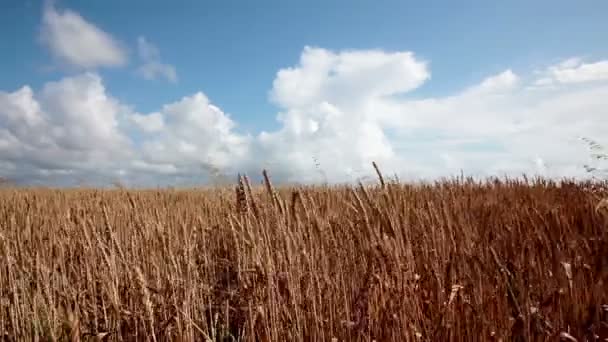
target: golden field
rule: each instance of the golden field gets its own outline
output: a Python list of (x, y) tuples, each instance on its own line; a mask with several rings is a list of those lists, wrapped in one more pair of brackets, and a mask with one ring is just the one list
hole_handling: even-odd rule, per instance
[(603, 341), (608, 337), (608, 211), (599, 204), (608, 188), (598, 183), (501, 180), (475, 181), (461, 178), (433, 183), (403, 184), (381, 180), (379, 185), (298, 187), (251, 186), (245, 178), (235, 188), (174, 190), (30, 189), (5, 188), (0, 190), (0, 340), (39, 341), (122, 340), (181, 341), (554, 341), (558, 340)]

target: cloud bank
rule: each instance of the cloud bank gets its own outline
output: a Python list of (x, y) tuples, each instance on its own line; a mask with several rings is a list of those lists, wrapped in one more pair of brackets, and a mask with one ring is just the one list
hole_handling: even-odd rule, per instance
[(539, 174), (551, 177), (585, 177), (584, 165), (589, 163), (589, 152), (577, 137), (586, 136), (602, 141), (608, 132), (608, 79), (604, 73), (607, 61), (584, 62), (574, 59), (523, 76), (508, 69), (448, 96), (413, 98), (407, 94), (432, 80), (429, 65), (411, 52), (390, 52), (378, 50), (333, 51), (321, 48), (305, 47), (296, 65), (277, 71), (269, 99), (280, 109), (276, 116), (281, 128), (274, 131), (243, 133), (238, 130), (238, 124), (201, 92), (185, 96), (151, 113), (141, 113), (112, 97), (98, 74), (89, 72), (48, 83), (37, 92), (27, 86), (11, 92), (0, 92), (0, 175), (20, 183), (35, 184), (74, 184), (83, 180), (91, 184), (109, 184), (114, 180), (137, 186), (204, 184), (210, 166), (231, 175), (241, 172), (257, 175), (263, 167), (269, 169), (277, 181), (320, 182), (350, 181), (372, 174), (371, 161), (377, 161), (386, 173), (399, 175), (403, 179), (433, 178), (463, 173), (477, 176)]

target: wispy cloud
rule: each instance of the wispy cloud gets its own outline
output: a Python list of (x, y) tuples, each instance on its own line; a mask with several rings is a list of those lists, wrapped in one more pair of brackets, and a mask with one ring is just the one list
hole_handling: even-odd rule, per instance
[(544, 76), (536, 81), (534, 85), (541, 86), (548, 86), (558, 84), (581, 83), (600, 81), (608, 81), (608, 61), (601, 61), (589, 63), (585, 63), (579, 58), (571, 58), (556, 65), (552, 66), (541, 72)]
[(144, 37), (140, 36), (137, 41), (138, 51), (142, 64), (137, 70), (137, 73), (146, 80), (153, 80), (161, 78), (165, 78), (168, 82), (176, 83), (178, 79), (176, 70), (174, 66), (170, 64), (166, 64), (161, 62), (159, 49)]

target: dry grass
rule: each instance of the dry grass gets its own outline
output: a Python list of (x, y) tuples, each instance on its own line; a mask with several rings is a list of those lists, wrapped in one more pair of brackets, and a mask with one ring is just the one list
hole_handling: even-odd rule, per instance
[(566, 340), (574, 338), (579, 341), (608, 338), (608, 233), (606, 209), (598, 204), (607, 187), (569, 182), (558, 184), (538, 179), (530, 184), (514, 181), (491, 181), (480, 183), (463, 179), (424, 185), (395, 184), (383, 179), (380, 187), (273, 188), (268, 181), (266, 187), (251, 188), (247, 179), (242, 179), (236, 189), (163, 191), (0, 189), (0, 333), (8, 340), (174, 340), (371, 341)]

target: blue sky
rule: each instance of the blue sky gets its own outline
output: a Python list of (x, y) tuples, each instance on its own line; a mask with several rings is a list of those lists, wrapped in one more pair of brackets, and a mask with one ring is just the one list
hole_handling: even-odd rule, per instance
[[(299, 67), (307, 46), (328, 51), (347, 61), (347, 52), (381, 51), (387, 53), (412, 52), (416, 62), (424, 63), (427, 75), (412, 87), (396, 87), (403, 91), (387, 94), (412, 106), (417, 101), (444, 102), (491, 77), (509, 71), (529, 84), (548, 75), (563, 62), (575, 58), (575, 63), (561, 67), (600, 76), (588, 78), (592, 82), (556, 82), (563, 85), (538, 98), (519, 92), (511, 102), (517, 110), (527, 110), (523, 103), (538, 107), (548, 97), (603, 85), (603, 60), (608, 57), (608, 46), (605, 39), (608, 33), (608, 1), (510, 1), (500, 2), (478, 1), (255, 1), (111, 1), (88, 1), (58, 0), (53, 2), (4, 0), (0, 4), (0, 90), (9, 95), (24, 86), (32, 87), (34, 101), (45, 84), (92, 73), (103, 86), (103, 93), (142, 115), (162, 110), (163, 106), (200, 92), (232, 120), (231, 132), (244, 140), (248, 153), (289, 154), (287, 160), (274, 160), (275, 164), (292, 166), (299, 151), (296, 147), (280, 153), (261, 142), (260, 132), (274, 133), (278, 145), (300, 141), (285, 132), (286, 122), (275, 119), (280, 111), (299, 111), (298, 120), (318, 115), (314, 113), (302, 114), (304, 107), (290, 107), (288, 100), (273, 101), (271, 94), (283, 91), (275, 86), (279, 71)], [(59, 52), (43, 39), (45, 10), (61, 15), (68, 11), (107, 35), (124, 54), (122, 63), (101, 63), (85, 65), (57, 57)], [(445, 138), (445, 129), (428, 123), (423, 127), (394, 124), (395, 118), (390, 125), (356, 127), (378, 138), (377, 129), (384, 135), (369, 146), (385, 141), (390, 150), (407, 141), (411, 149), (424, 134)], [(175, 71), (175, 79), (157, 74), (149, 80), (138, 71), (147, 61), (142, 59), (138, 38), (159, 52), (151, 59)], [(496, 142), (487, 134), (472, 136), (467, 132), (459, 131), (448, 134), (453, 139), (464, 139), (463, 146), (503, 146), (506, 141)], [(120, 133), (139, 144), (142, 133), (130, 128), (121, 128)], [(340, 110), (364, 111), (349, 103), (330, 103)], [(340, 136), (335, 131), (320, 139), (332, 147), (331, 137)], [(400, 140), (393, 134), (394, 130), (410, 134)], [(322, 144), (309, 151), (312, 155), (325, 149)], [(71, 162), (63, 171), (79, 172)], [(361, 168), (362, 160), (344, 160)], [(248, 165), (224, 165), (229, 169), (254, 166)], [(547, 156), (533, 157), (542, 160), (551, 159), (553, 154), (547, 151)], [(589, 117), (590, 128), (596, 126), (593, 121), (602, 116)], [(378, 156), (395, 157), (385, 149)], [(141, 151), (134, 151), (136, 158), (146, 159)], [(284, 170), (286, 177), (295, 176), (299, 173)], [(453, 160), (461, 151), (455, 151), (446, 159)], [(24, 163), (12, 155), (10, 163)], [(375, 123), (380, 119), (361, 114)], [(562, 138), (569, 141), (578, 131)], [(461, 109), (459, 101), (450, 108)], [(362, 154), (374, 156), (373, 149)], [(461, 168), (469, 162), (455, 163)], [(146, 165), (156, 163), (145, 159)], [(165, 159), (161, 164), (173, 164)], [(522, 166), (513, 170), (528, 170)], [(301, 173), (307, 169), (300, 165)], [(177, 140), (188, 143), (183, 137)]]
[[(160, 82), (145, 82), (124, 71), (104, 71), (106, 83), (120, 99), (144, 111), (150, 111), (167, 102), (201, 89), (226, 111), (256, 130), (274, 124), (275, 108), (267, 99), (276, 71), (297, 61), (302, 48), (307, 45), (339, 50), (380, 48), (392, 51), (411, 50), (432, 64), (432, 80), (418, 91), (425, 95), (445, 94), (506, 68), (525, 69), (570, 56), (602, 57), (608, 54), (608, 45), (604, 42), (608, 31), (608, 3), (604, 1), (517, 1), (499, 2), (477, 1), (282, 1), (182, 1), (178, 3), (154, 0), (114, 1), (75, 1), (64, 0), (56, 2), (58, 7), (71, 9), (110, 33), (134, 50), (137, 37), (143, 35), (159, 47), (165, 60), (176, 66), (180, 82), (174, 86)], [(43, 5), (41, 1), (3, 0), (0, 14), (0, 39), (4, 53), (0, 57), (0, 89), (14, 89), (26, 83), (38, 86), (63, 74), (43, 71), (50, 63), (47, 53), (37, 40)]]

